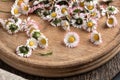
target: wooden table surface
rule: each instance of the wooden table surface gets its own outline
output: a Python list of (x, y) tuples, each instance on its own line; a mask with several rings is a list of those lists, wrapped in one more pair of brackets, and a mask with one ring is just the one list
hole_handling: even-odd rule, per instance
[[(94, 70), (87, 73), (77, 75), (69, 77), (63, 78), (53, 78), (56, 80), (112, 80), (120, 70), (120, 53), (118, 53), (115, 57), (105, 64), (98, 68)], [(7, 64), (0, 60), (0, 69), (10, 72), (11, 74), (15, 74), (16, 75), (24, 78), (30, 80), (54, 80), (51, 78), (45, 78), (31, 75), (21, 72), (7, 65)], [(11, 78), (7, 79), (8, 80)], [(21, 80), (20, 78), (19, 80)]]

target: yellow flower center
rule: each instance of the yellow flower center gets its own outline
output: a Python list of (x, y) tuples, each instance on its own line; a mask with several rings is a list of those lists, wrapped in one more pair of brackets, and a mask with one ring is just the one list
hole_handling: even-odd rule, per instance
[(84, 7), (84, 1), (82, 2), (80, 2), (79, 5), (80, 7)]
[(51, 16), (55, 18), (57, 15), (58, 14), (54, 12), (50, 14), (52, 15)]
[(33, 40), (32, 42), (31, 40), (29, 43), (30, 46), (33, 46), (34, 44)]
[(109, 18), (108, 21), (109, 24), (113, 24), (114, 21), (113, 18)]
[(17, 4), (18, 5), (20, 6), (24, 1), (23, 0), (19, 0)]
[(27, 10), (29, 9), (27, 5), (25, 5), (24, 8), (25, 11), (29, 11)]
[(99, 35), (98, 34), (94, 34), (94, 40), (97, 41), (99, 40)]
[(74, 36), (70, 36), (68, 40), (70, 42), (68, 43), (73, 43), (75, 41), (75, 37)]
[(93, 5), (89, 5), (86, 7), (90, 10), (93, 10), (94, 8), (94, 6)]
[(87, 26), (90, 28), (94, 27), (93, 26), (93, 24), (90, 20), (90, 22), (87, 22)]
[(64, 14), (67, 10), (66, 8), (62, 8), (61, 12)]
[(14, 8), (14, 14), (18, 14), (19, 12), (20, 11), (16, 8), (15, 10)]
[(41, 39), (40, 43), (41, 42), (44, 46), (46, 43), (46, 39)]

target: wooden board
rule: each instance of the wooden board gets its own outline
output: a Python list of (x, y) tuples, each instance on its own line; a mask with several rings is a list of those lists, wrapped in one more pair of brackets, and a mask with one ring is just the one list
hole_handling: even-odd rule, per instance
[[(0, 30), (0, 34), (2, 34), (0, 40), (0, 58), (5, 62), (15, 68), (22, 71), (27, 73), (41, 76), (52, 77), (60, 77), (74, 75), (80, 73), (86, 72), (96, 68), (109, 60), (114, 56), (116, 55), (116, 54), (120, 49), (120, 31), (119, 24), (114, 28), (108, 29), (110, 28), (106, 28), (105, 23), (105, 17), (100, 20), (98, 25), (98, 31), (102, 34), (103, 42), (104, 43), (99, 46), (96, 46), (89, 42), (90, 33), (88, 33), (79, 29), (74, 28), (73, 27), (71, 31), (74, 31), (78, 33), (80, 37), (80, 43), (78, 46), (78, 47), (72, 49), (68, 48), (63, 45), (63, 39), (66, 32), (62, 31), (61, 29), (56, 27), (52, 27), (50, 24), (45, 21), (44, 21), (37, 16), (35, 15), (28, 15), (33, 19), (38, 22), (39, 25), (42, 25), (42, 27), (40, 27), (41, 31), (48, 37), (49, 41), (49, 47), (46, 49), (41, 49), (39, 48), (33, 52), (32, 56), (29, 58), (22, 58), (16, 55), (15, 53), (16, 47), (22, 44), (25, 44), (27, 37), (25, 33), (19, 33), (12, 36), (8, 34), (5, 30), (3, 30), (1, 26)], [(0, 0), (0, 9), (3, 10), (10, 11), (10, 7), (12, 6), (13, 2), (1, 2)], [(47, 56), (38, 56), (37, 53), (43, 52), (47, 52), (49, 51), (53, 51), (53, 55)], [(10, 17), (11, 16), (10, 14), (6, 14), (0, 13), (0, 18), (4, 18), (5, 19)], [(118, 6), (118, 4), (120, 4), (119, 0), (116, 0), (113, 4), (113, 5)], [(117, 17), (119, 23), (120, 20), (120, 15), (118, 13)], [(21, 16), (21, 18), (26, 18), (26, 16)]]

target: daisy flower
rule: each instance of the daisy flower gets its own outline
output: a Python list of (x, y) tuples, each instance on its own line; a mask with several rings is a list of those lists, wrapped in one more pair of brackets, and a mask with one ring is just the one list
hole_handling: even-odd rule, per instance
[(99, 32), (95, 31), (94, 30), (91, 34), (90, 40), (93, 44), (98, 45), (102, 43), (102, 41), (101, 34)]
[(44, 19), (50, 21), (56, 18), (60, 18), (60, 14), (56, 11), (54, 11), (49, 14), (51, 15), (46, 16), (46, 19)]
[(81, 13), (82, 14), (77, 14), (74, 16), (73, 17), (72, 21), (71, 19), (71, 23), (74, 27), (78, 28), (82, 28), (84, 25), (84, 21), (85, 15)]
[(49, 10), (42, 10), (40, 14), (42, 19), (45, 20), (49, 19), (46, 17), (49, 16), (51, 11)]
[(28, 4), (29, 2), (29, 0), (15, 0), (15, 4), (19, 6), (21, 6), (22, 3)]
[(78, 3), (79, 6), (81, 10), (84, 10), (85, 6), (85, 0), (79, 0)]
[(34, 29), (39, 29), (38, 24), (33, 20), (29, 17), (22, 22), (23, 30), (28, 31), (29, 31), (31, 27), (36, 28)]
[(66, 20), (62, 20), (61, 23), (62, 28), (66, 31), (70, 31), (70, 23)]
[(102, 16), (100, 16), (100, 12), (96, 9), (94, 11), (89, 13), (89, 19), (90, 17), (96, 20), (100, 20), (98, 19)]
[(109, 16), (106, 22), (106, 23), (109, 28), (114, 27), (117, 25), (117, 20), (115, 16), (111, 15), (112, 16)]
[(11, 14), (16, 17), (19, 17), (21, 15), (20, 11), (21, 13), (20, 8), (20, 7), (16, 5), (13, 5), (11, 9)]
[(77, 46), (79, 42), (79, 35), (77, 33), (73, 32), (69, 32), (65, 35), (64, 39), (64, 43), (67, 47), (72, 48)]
[[(5, 28), (8, 32), (9, 33), (11, 34), (16, 33), (20, 30), (20, 25), (18, 23), (20, 22), (13, 20), (15, 19), (9, 18), (7, 21), (6, 19)], [(16, 23), (17, 23), (17, 24), (16, 25)]]
[(33, 30), (30, 35), (30, 37), (35, 38), (37, 41), (38, 39), (42, 34), (40, 31), (41, 30)]
[(92, 2), (94, 1), (89, 1), (91, 2), (85, 2), (85, 8), (89, 11), (93, 11), (96, 7), (96, 5)]
[(89, 32), (93, 32), (91, 31), (96, 30), (97, 24), (97, 22), (93, 19), (88, 19), (88, 21), (87, 19), (83, 28), (85, 30)]
[(60, 6), (58, 5), (54, 6), (58, 8), (58, 13), (60, 13), (60, 16), (63, 17), (69, 14), (68, 11), (68, 6), (62, 5)]
[(24, 57), (30, 57), (32, 53), (32, 51), (28, 46), (20, 45), (22, 46), (18, 46), (16, 50), (16, 54), (19, 56)]
[(9, 34), (10, 33), (11, 34), (16, 33), (20, 30), (20, 26), (15, 24), (16, 23), (8, 23), (6, 26), (6, 28)]
[(63, 20), (56, 18), (50, 22), (51, 25), (55, 27), (57, 27), (61, 25), (61, 21)]
[(26, 44), (29, 48), (33, 49), (33, 50), (37, 48), (38, 44), (36, 39), (32, 38), (28, 39)]
[(69, 8), (69, 13), (73, 15), (78, 14), (80, 14), (82, 10), (80, 7), (76, 7), (72, 8)]
[(22, 3), (21, 6), (21, 10), (22, 14), (28, 15), (28, 13), (30, 9), (29, 5), (24, 3)]
[(47, 48), (48, 46), (48, 40), (43, 34), (42, 36), (38, 38), (39, 47), (43, 48)]
[(120, 11), (114, 6), (108, 6), (106, 9), (107, 13), (110, 14), (116, 14)]

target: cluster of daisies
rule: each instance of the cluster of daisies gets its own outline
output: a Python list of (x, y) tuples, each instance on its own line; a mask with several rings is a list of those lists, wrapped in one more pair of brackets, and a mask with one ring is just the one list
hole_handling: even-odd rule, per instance
[[(115, 16), (119, 11), (115, 6), (109, 6), (100, 4), (99, 0), (36, 0), (33, 2), (33, 6), (30, 9), (29, 13), (33, 13), (34, 12), (38, 14), (43, 20), (45, 20), (49, 21), (52, 26), (59, 27), (63, 28), (65, 31), (68, 31), (66, 35), (65, 34), (64, 42), (67, 47), (76, 47), (78, 44), (80, 39), (78, 34), (74, 32), (70, 32), (70, 28), (71, 26), (76, 28), (84, 30), (88, 32), (91, 32), (91, 35), (90, 40), (93, 44), (98, 45), (101, 43), (102, 43), (102, 38), (100, 33), (98, 32), (97, 31), (98, 24), (98, 20), (103, 16), (107, 15), (106, 26), (107, 24), (108, 28), (115, 27), (117, 24), (117, 20)], [(105, 3), (108, 2), (112, 2), (112, 0), (104, 0), (101, 2)]]
[[(32, 50), (36, 49), (38, 46), (42, 48), (47, 48), (48, 46), (48, 40), (40, 30), (36, 22), (35, 21), (30, 19), (30, 18), (23, 20), (22, 20), (18, 17), (22, 14), (26, 15), (34, 12), (38, 14), (44, 20), (45, 20), (49, 21), (51, 25), (55, 27), (59, 27), (63, 28), (63, 30), (67, 31), (67, 33), (64, 38), (64, 43), (67, 47), (71, 48), (75, 47), (79, 44), (80, 40), (80, 39), (79, 35), (75, 32), (71, 32), (69, 27), (73, 27), (84, 30), (90, 33), (91, 33), (90, 40), (93, 44), (98, 45), (102, 43), (102, 38), (100, 33), (98, 31), (97, 33), (98, 20), (103, 16), (107, 16), (106, 24), (108, 28), (111, 28), (116, 26), (117, 24), (117, 20), (115, 16), (119, 11), (115, 6), (108, 6), (104, 4), (100, 4), (101, 3), (97, 0), (34, 0), (33, 4), (31, 7), (29, 4), (29, 0), (16, 0), (14, 4), (11, 9), (11, 13), (13, 17), (6, 20), (0, 19), (0, 22), (5, 30), (10, 34), (14, 34), (19, 32), (21, 31), (25, 31), (29, 38), (26, 42), (26, 44), (24, 45), (18, 46), (16, 50), (17, 55), (24, 57), (28, 57), (32, 54)], [(112, 0), (102, 0), (103, 3), (113, 2), (112, 1)]]
[(26, 33), (29, 38), (27, 40), (25, 45), (18, 46), (16, 50), (17, 55), (21, 56), (22, 57), (28, 57), (32, 54), (32, 50), (36, 49), (39, 45), (40, 48), (47, 48), (48, 46), (48, 40), (44, 35), (39, 29), (38, 25), (37, 24), (33, 19), (32, 21), (29, 17), (27, 20), (22, 20), (19, 18), (14, 17), (10, 18), (6, 20), (0, 19), (0, 22), (5, 30), (8, 30), (6, 31), (10, 34), (14, 34), (20, 32), (24, 32), (22, 31), (26, 32)]
[(15, 0), (15, 2), (12, 7), (11, 10), (11, 14), (16, 17), (19, 17), (21, 14), (28, 15), (29, 10), (30, 12), (29, 0)]

